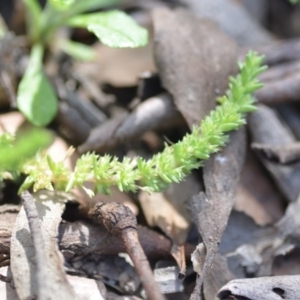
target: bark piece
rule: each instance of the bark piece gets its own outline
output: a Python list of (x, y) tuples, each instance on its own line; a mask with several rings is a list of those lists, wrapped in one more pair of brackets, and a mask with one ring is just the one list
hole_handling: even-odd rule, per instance
[(248, 279), (238, 279), (230, 281), (229, 283), (222, 287), (218, 294), (220, 300), (242, 299), (249, 300), (283, 300), (281, 299), (290, 300), (294, 300), (299, 298), (300, 290), (300, 276), (278, 276), (274, 277), (264, 277)]
[(197, 217), (197, 226), (203, 240), (205, 246), (206, 256), (202, 266), (201, 273), (192, 299), (198, 299), (202, 283), (214, 261), (214, 258), (218, 250), (222, 235), (225, 229), (233, 205), (237, 186), (245, 157), (245, 129), (243, 128), (231, 134), (231, 141), (221, 152), (212, 156), (206, 163), (204, 167), (204, 177), (205, 193), (200, 191), (200, 194), (191, 198), (189, 210), (195, 213)]
[[(43, 267), (39, 265), (40, 262), (36, 261), (35, 241), (33, 244), (32, 236), (29, 228), (29, 224), (23, 208), (20, 211), (13, 229), (11, 244), (11, 267), (15, 285), (19, 298), (24, 300), (34, 296), (38, 296), (41, 288), (44, 288), (43, 295), (47, 295), (44, 299), (78, 299), (67, 281), (63, 266), (63, 260), (61, 255), (58, 250), (57, 242), (58, 226), (61, 220), (61, 216), (64, 210), (67, 197), (47, 191), (40, 191), (34, 195), (36, 209), (38, 213), (38, 218), (34, 220), (40, 224), (40, 229), (34, 227), (41, 232), (44, 245), (41, 245), (45, 259)], [(37, 278), (38, 274), (38, 268), (42, 267), (43, 273), (47, 274), (46, 278), (39, 278), (45, 281), (43, 287), (38, 285), (41, 281)]]
[(219, 30), (216, 24), (209, 20), (203, 19), (199, 19), (187, 11), (182, 9), (172, 11), (167, 9), (156, 9), (153, 14), (153, 18), (155, 34), (155, 45), (154, 49), (156, 62), (163, 85), (174, 97), (175, 105), (182, 114), (190, 127), (199, 123), (215, 105), (215, 98), (219, 95), (223, 95), (228, 85), (228, 76), (236, 73), (237, 69), (236, 65), (237, 53), (236, 45), (224, 34)]
[[(249, 124), (253, 142), (255, 143), (264, 144), (265, 146), (274, 147), (283, 146), (287, 144), (294, 144), (295, 139), (290, 131), (280, 120), (277, 115), (272, 109), (262, 105), (258, 105), (258, 110), (249, 116)], [(288, 201), (296, 201), (297, 198), (300, 192), (299, 177), (300, 179), (300, 167), (296, 165), (281, 165), (273, 162), (263, 157), (259, 156), (259, 157), (266, 168), (270, 173), (274, 179), (278, 187), (282, 192)]]

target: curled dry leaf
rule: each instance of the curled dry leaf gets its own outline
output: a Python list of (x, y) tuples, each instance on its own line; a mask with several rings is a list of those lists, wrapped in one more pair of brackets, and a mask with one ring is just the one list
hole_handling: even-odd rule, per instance
[(197, 300), (200, 294), (200, 289), (204, 279), (208, 273), (214, 261), (214, 258), (217, 252), (221, 238), (227, 224), (230, 213), (234, 202), (236, 190), (245, 157), (245, 145), (246, 147), (245, 129), (243, 128), (231, 134), (230, 138), (230, 143), (219, 153), (212, 156), (206, 163), (204, 167), (204, 177), (205, 193), (201, 192), (190, 200), (189, 209), (194, 215), (193, 219), (196, 219), (196, 224), (203, 240), (205, 246), (206, 256), (200, 272), (201, 279), (198, 281), (193, 296)]
[(62, 256), (58, 250), (57, 238), (58, 234), (58, 227), (61, 220), (61, 216), (65, 208), (65, 203), (69, 200), (66, 196), (48, 191), (41, 190), (34, 195), (36, 209), (38, 214), (38, 220), (41, 225), (40, 228), (44, 245), (41, 245), (45, 260), (43, 263), (43, 273), (47, 274), (46, 278), (42, 278), (44, 285), (43, 287), (39, 286), (41, 282), (37, 272), (36, 250), (32, 238), (24, 208), (21, 209), (17, 218), (13, 231), (11, 241), (11, 267), (17, 294), (21, 300), (26, 299), (38, 295), (38, 291), (42, 288), (47, 289), (42, 292), (47, 295), (48, 299), (68, 299), (72, 300), (77, 298), (74, 292), (68, 282), (64, 272)]
[[(228, 77), (236, 72), (237, 47), (212, 21), (205, 19), (199, 19), (186, 10), (178, 9), (173, 11), (166, 9), (158, 9), (153, 11), (153, 19), (155, 35), (155, 43), (154, 47), (156, 63), (163, 86), (173, 95), (175, 104), (191, 128), (199, 123), (215, 106), (215, 100), (216, 96), (223, 95), (228, 85)], [(178, 44), (185, 46), (178, 48)]]
[[(263, 105), (259, 105), (258, 110), (249, 116), (249, 124), (253, 142), (260, 144), (260, 149), (264, 144), (264, 147), (277, 147), (295, 143), (295, 138), (288, 128), (282, 123), (279, 117), (274, 110)], [(299, 177), (300, 179), (300, 167), (298, 164), (284, 165), (279, 164), (263, 156), (258, 157), (274, 179), (278, 187), (284, 195), (288, 201), (296, 201), (297, 198), (300, 192)]]
[(248, 279), (238, 279), (230, 281), (229, 283), (222, 287), (218, 294), (220, 300), (242, 299), (249, 300), (283, 300), (281, 299), (290, 300), (294, 300), (299, 298), (300, 290), (300, 276), (277, 276), (273, 277), (264, 277)]

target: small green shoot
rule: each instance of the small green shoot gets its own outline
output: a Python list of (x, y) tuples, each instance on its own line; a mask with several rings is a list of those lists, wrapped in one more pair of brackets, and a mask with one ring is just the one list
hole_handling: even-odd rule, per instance
[(28, 37), (32, 44), (31, 53), (27, 69), (20, 83), (17, 94), (17, 104), (19, 109), (32, 124), (39, 126), (46, 126), (53, 120), (56, 115), (58, 108), (58, 101), (55, 91), (43, 71), (43, 57), (45, 48), (54, 45), (66, 53), (72, 56), (76, 59), (85, 60), (91, 60), (95, 58), (95, 55), (90, 47), (82, 44), (73, 42), (67, 39), (57, 41), (54, 37), (57, 30), (64, 26), (78, 27), (85, 28), (96, 35), (103, 44), (112, 47), (142, 47), (146, 45), (148, 40), (148, 34), (147, 30), (139, 26), (134, 20), (124, 13), (120, 11), (113, 11), (94, 13), (83, 13), (120, 2), (120, 0), (48, 0), (43, 10), (37, 0), (23, 0), (26, 8)]
[(208, 159), (212, 153), (219, 151), (228, 141), (228, 132), (237, 129), (245, 123), (246, 114), (255, 110), (255, 98), (250, 94), (263, 86), (256, 77), (267, 68), (261, 65), (264, 58), (251, 51), (243, 63), (239, 64), (240, 74), (234, 78), (230, 78), (229, 89), (225, 96), (218, 98), (219, 104), (206, 118), (178, 143), (166, 147), (163, 152), (156, 154), (148, 161), (138, 158), (133, 160), (126, 157), (122, 161), (108, 155), (100, 156), (93, 153), (88, 153), (80, 157), (73, 172), (66, 167), (62, 162), (58, 163), (53, 162), (49, 156), (39, 156), (35, 159), (25, 162), (20, 171), (28, 175), (27, 179), (21, 188), (21, 191), (32, 186), (34, 190), (45, 188), (69, 191), (75, 187), (83, 187), (84, 182), (93, 182), (95, 191), (88, 191), (89, 195), (96, 193), (109, 193), (111, 187), (115, 185), (122, 191), (130, 191), (134, 192), (140, 189), (150, 192), (159, 191), (165, 188), (172, 182), (179, 182), (194, 169), (202, 166), (204, 161)]

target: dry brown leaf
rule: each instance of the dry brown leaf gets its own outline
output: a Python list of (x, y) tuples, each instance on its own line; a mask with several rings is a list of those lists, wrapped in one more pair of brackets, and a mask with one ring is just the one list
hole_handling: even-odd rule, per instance
[(146, 47), (133, 49), (120, 49), (110, 48), (101, 44), (97, 44), (94, 48), (97, 54), (96, 62), (76, 62), (75, 70), (83, 76), (90, 78), (98, 83), (107, 83), (116, 87), (135, 86), (138, 81), (138, 77), (142, 72), (147, 71), (155, 72), (155, 68), (152, 53), (153, 45), (151, 41)]
[(178, 184), (172, 184), (168, 190), (162, 193), (155, 193), (149, 194), (145, 192), (140, 192), (139, 199), (148, 224), (153, 227), (157, 226), (172, 240), (173, 244), (171, 251), (171, 253), (176, 260), (181, 270), (180, 270), (184, 275), (185, 263), (184, 245), (191, 223), (190, 219), (183, 203), (200, 191), (201, 187), (198, 180), (192, 175), (191, 175), (186, 178), (186, 180)]
[(200, 275), (201, 276), (193, 295), (194, 299), (200, 298), (200, 290), (202, 283), (209, 271), (214, 261), (214, 258), (217, 252), (221, 238), (227, 224), (230, 213), (234, 202), (236, 190), (245, 157), (245, 146), (246, 140), (244, 127), (238, 131), (231, 133), (230, 143), (219, 153), (212, 156), (206, 163), (203, 170), (204, 176), (205, 193), (201, 192), (190, 200), (189, 205), (189, 209), (194, 216), (193, 219), (197, 219), (197, 226), (203, 240), (205, 246), (206, 256)]
[(228, 85), (228, 76), (233, 75), (236, 71), (237, 47), (226, 35), (222, 33), (215, 23), (206, 19), (199, 19), (186, 10), (178, 9), (173, 11), (166, 9), (159, 9), (154, 10), (153, 17), (155, 36), (155, 45), (154, 49), (156, 62), (163, 85), (173, 96), (175, 104), (191, 128), (199, 123), (215, 106), (215, 98), (224, 93)]
[(205, 17), (214, 20), (222, 29), (226, 33), (238, 43), (239, 45), (248, 46), (267, 43), (273, 40), (272, 36), (252, 18), (243, 6), (239, 2), (241, 1), (227, 0), (181, 0), (194, 14), (200, 17)]
[[(255, 143), (263, 144), (270, 147), (275, 146), (273, 147), (283, 146), (287, 144), (292, 144), (295, 142), (295, 138), (288, 128), (281, 121), (279, 117), (274, 110), (263, 105), (259, 105), (257, 111), (253, 112), (249, 117), (249, 125), (252, 136), (252, 141)], [(266, 168), (274, 179), (278, 187), (289, 202), (290, 201), (296, 201), (300, 191), (299, 179), (300, 177), (300, 168), (297, 164), (285, 165), (280, 165), (260, 155), (259, 157)]]
[[(76, 295), (67, 281), (63, 266), (64, 264), (62, 255), (58, 250), (57, 235), (58, 237), (58, 227), (61, 220), (61, 216), (65, 208), (68, 197), (53, 192), (41, 190), (34, 195), (36, 207), (40, 221), (43, 224), (41, 228), (45, 243), (44, 248), (46, 259), (44, 267), (47, 274), (47, 278), (43, 278), (49, 299), (57, 300), (58, 299), (70, 300), (77, 299)], [(23, 207), (19, 213), (13, 231), (11, 241), (11, 267), (15, 285), (18, 295), (21, 300), (37, 295), (38, 286), (37, 285), (37, 268), (35, 258), (35, 252), (27, 218)]]

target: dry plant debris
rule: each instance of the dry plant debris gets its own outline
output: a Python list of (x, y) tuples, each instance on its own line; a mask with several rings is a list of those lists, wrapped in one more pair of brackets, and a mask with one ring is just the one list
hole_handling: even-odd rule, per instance
[[(64, 157), (68, 145), (77, 145), (81, 152), (92, 151), (104, 152), (117, 156), (121, 161), (124, 156), (150, 158), (163, 148), (164, 143), (174, 144), (203, 119), (216, 107), (215, 97), (226, 93), (229, 75), (237, 73), (236, 61), (251, 49), (265, 55), (265, 62), (270, 68), (259, 77), (265, 86), (254, 94), (260, 104), (258, 110), (250, 115), (248, 127), (231, 134), (230, 142), (223, 151), (215, 154), (200, 168), (183, 182), (171, 185), (169, 190), (149, 195), (143, 191), (136, 195), (130, 192), (115, 192), (113, 196), (102, 195), (89, 199), (84, 191), (76, 190), (72, 197), (44, 191), (21, 195), (25, 203), (22, 209), (16, 191), (20, 183), (4, 180), (0, 190), (0, 299), (14, 300), (35, 297), (39, 299), (91, 299), (127, 300), (152, 299), (186, 299), (217, 300), (298, 299), (300, 270), (299, 258), (300, 248), (300, 189), (299, 158), (300, 120), (299, 97), (300, 45), (298, 22), (300, 6), (293, 6), (286, 0), (243, 1), (223, 0), (166, 0), (130, 1), (120, 4), (115, 0), (108, 1), (110, 6), (127, 12), (150, 31), (150, 42), (147, 47), (134, 50), (126, 49), (110, 49), (94, 41), (88, 32), (80, 30), (58, 32), (62, 36), (87, 44), (96, 53), (94, 62), (79, 62), (64, 54), (55, 45), (47, 50), (44, 68), (59, 98), (59, 114), (50, 127), (57, 141), (62, 141), (63, 147), (52, 146), (52, 157)], [(2, 0), (0, 9), (7, 26), (0, 25), (0, 132), (21, 133), (28, 125), (15, 109), (17, 87), (28, 60), (29, 43), (20, 34), (24, 29), (24, 1)], [(100, 200), (92, 211), (100, 217), (100, 224), (92, 224), (87, 212)], [(77, 154), (72, 158), (64, 161), (71, 166)], [(123, 213), (128, 216), (132, 223), (123, 218)], [(44, 196), (44, 201), (31, 201)], [(63, 0), (47, 0), (52, 3)], [(84, 188), (92, 188), (89, 182)]]

